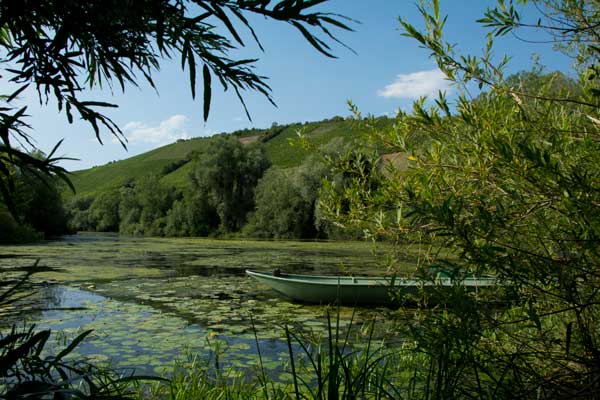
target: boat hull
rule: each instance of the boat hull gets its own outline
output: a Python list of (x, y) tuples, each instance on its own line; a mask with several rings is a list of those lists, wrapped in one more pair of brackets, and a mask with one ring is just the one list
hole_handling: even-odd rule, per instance
[(369, 285), (364, 284), (360, 285), (356, 284), (350, 285), (344, 282), (340, 282), (340, 284), (335, 284), (312, 281), (303, 281), (286, 279), (285, 276), (279, 277), (274, 277), (264, 274), (253, 273), (248, 271), (246, 272), (258, 281), (268, 286), (293, 300), (310, 303), (334, 303), (339, 300), (343, 304), (385, 304), (393, 302), (390, 293), (390, 286), (383, 281), (379, 282), (374, 281)]
[[(442, 279), (435, 283), (431, 282), (425, 283), (415, 280), (357, 277), (330, 277), (287, 274), (273, 275), (247, 270), (248, 275), (286, 296), (296, 301), (321, 304), (339, 303), (349, 305), (387, 305), (397, 303), (408, 295), (418, 295), (420, 288), (429, 286), (439, 288), (454, 286), (450, 279)], [(490, 279), (471, 279), (461, 283), (467, 290), (476, 290), (494, 285)]]

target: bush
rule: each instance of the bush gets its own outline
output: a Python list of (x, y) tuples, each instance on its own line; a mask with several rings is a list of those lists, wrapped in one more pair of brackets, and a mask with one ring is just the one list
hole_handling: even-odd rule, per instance
[(32, 242), (41, 239), (42, 235), (30, 226), (17, 223), (8, 211), (0, 211), (0, 243), (8, 244)]

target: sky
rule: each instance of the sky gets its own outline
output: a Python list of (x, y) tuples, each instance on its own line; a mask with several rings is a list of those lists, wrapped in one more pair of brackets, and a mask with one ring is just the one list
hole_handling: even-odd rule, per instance
[[(95, 90), (82, 98), (116, 103), (120, 108), (106, 112), (121, 128), (128, 139), (126, 151), (106, 130), (101, 133), (102, 145), (98, 142), (91, 127), (80, 121), (69, 124), (64, 114), (59, 114), (54, 103), (41, 107), (34, 91), (27, 91), (18, 101), (28, 107), (30, 133), (39, 149), (48, 153), (60, 139), (64, 140), (58, 151), (59, 155), (79, 159), (60, 163), (67, 169), (74, 171), (130, 157), (178, 140), (255, 127), (270, 127), (273, 122), (280, 124), (318, 120), (349, 115), (347, 101), (351, 100), (363, 114), (394, 116), (398, 109), (408, 110), (415, 98), (445, 90), (451, 97), (453, 90), (425, 49), (420, 48), (415, 40), (401, 35), (399, 16), (419, 27), (423, 26), (416, 3), (398, 0), (331, 0), (319, 6), (319, 10), (342, 14), (358, 22), (348, 22), (355, 32), (334, 31), (339, 39), (354, 51), (332, 42), (332, 49), (337, 58), (327, 58), (312, 48), (297, 30), (287, 24), (254, 16), (249, 18), (264, 48), (264, 52), (254, 45), (248, 32), (244, 37), (247, 47), (232, 53), (230, 57), (259, 58), (256, 67), (257, 74), (267, 76), (277, 108), (272, 106), (264, 96), (254, 93), (243, 93), (252, 119), (248, 120), (241, 104), (233, 91), (224, 92), (214, 80), (210, 117), (206, 123), (203, 119), (201, 95), (192, 100), (187, 72), (182, 72), (179, 62), (166, 60), (154, 78), (157, 90), (142, 82), (139, 87), (127, 87), (124, 93), (120, 90)], [(493, 2), (480, 0), (441, 0), (441, 12), (448, 16), (444, 35), (464, 54), (481, 54), (487, 31), (475, 22)], [(537, 55), (549, 71), (571, 69), (571, 60), (554, 51), (548, 44), (530, 44), (509, 35), (499, 40), (496, 53), (499, 57), (506, 53), (512, 57), (508, 70), (514, 72), (531, 68), (533, 54)], [(525, 16), (536, 12), (530, 8), (521, 12)], [(6, 90), (7, 83), (0, 81), (0, 89)], [(196, 92), (203, 93), (200, 81)]]

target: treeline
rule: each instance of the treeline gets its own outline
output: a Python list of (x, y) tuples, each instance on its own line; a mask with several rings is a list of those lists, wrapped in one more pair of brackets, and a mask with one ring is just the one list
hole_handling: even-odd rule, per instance
[[(47, 238), (67, 233), (67, 214), (63, 206), (61, 195), (62, 187), (57, 178), (42, 177), (34, 171), (11, 166), (11, 173), (13, 177), (14, 187), (12, 187), (14, 212), (9, 213), (9, 207), (0, 200), (0, 243), (14, 243), (31, 241), (43, 238)], [(40, 160), (45, 157), (43, 153), (37, 151), (29, 155)]]
[[(191, 171), (188, 175), (185, 190), (163, 183), (160, 175), (150, 175), (93, 196), (77, 196), (66, 203), (68, 228), (73, 231), (88, 231), (117, 232), (128, 235), (163, 236), (211, 236), (238, 235), (265, 238), (342, 238), (341, 230), (319, 219), (318, 199), (321, 183), (328, 173), (328, 167), (315, 156), (309, 158), (300, 167), (284, 169), (272, 167), (261, 142), (243, 144), (237, 137), (221, 135), (208, 142), (203, 149), (190, 155), (185, 161), (191, 163)], [(340, 138), (331, 142), (322, 152), (333, 154), (341, 151), (345, 146)], [(352, 233), (346, 233), (342, 237), (351, 237)]]

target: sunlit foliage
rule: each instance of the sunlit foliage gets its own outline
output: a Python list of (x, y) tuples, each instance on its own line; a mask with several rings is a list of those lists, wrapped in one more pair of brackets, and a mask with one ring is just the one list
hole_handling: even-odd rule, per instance
[[(405, 153), (410, 166), (407, 171), (391, 167), (384, 174), (364, 172), (364, 163), (341, 165), (341, 170), (356, 174), (349, 186), (353, 191), (329, 191), (329, 215), (348, 226), (361, 226), (370, 238), (386, 237), (423, 246), (418, 275), (431, 280), (441, 269), (457, 276), (492, 274), (504, 282), (495, 299), (505, 303), (504, 307), (489, 307), (469, 296), (453, 294), (444, 313), (427, 309), (409, 333), (431, 362), (421, 379), (427, 383), (424, 398), (453, 398), (476, 394), (480, 398), (595, 398), (600, 388), (599, 282), (600, 246), (600, 124), (596, 69), (599, 54), (597, 44), (598, 8), (596, 2), (536, 1), (541, 17), (532, 20), (512, 2), (502, 2), (487, 12), (480, 22), (491, 29), (483, 56), (462, 56), (443, 34), (445, 19), (436, 0), (420, 8), (425, 21), (424, 28), (416, 28), (413, 21), (400, 20), (405, 33), (429, 51), (440, 68), (453, 83), (458, 95), (450, 99), (442, 93), (435, 99), (415, 101), (412, 112), (400, 112), (393, 127), (381, 130), (367, 120), (364, 127), (371, 131), (373, 140), (386, 146), (389, 153)], [(495, 59), (492, 51), (495, 36), (534, 28), (559, 39), (564, 48), (576, 54), (580, 63), (569, 77), (559, 73), (547, 73), (537, 65), (531, 70), (508, 78), (504, 74), (508, 59)], [(440, 248), (453, 252), (454, 258), (439, 257)], [(483, 92), (473, 95), (474, 82)], [(381, 180), (379, 185), (364, 184), (374, 179)]]

